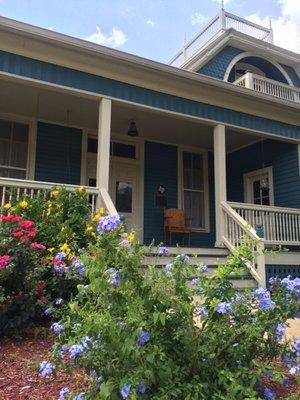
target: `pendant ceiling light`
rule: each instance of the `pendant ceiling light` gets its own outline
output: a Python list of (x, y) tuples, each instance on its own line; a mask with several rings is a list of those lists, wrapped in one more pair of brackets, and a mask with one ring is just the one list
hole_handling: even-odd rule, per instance
[(136, 125), (136, 124), (134, 120), (131, 120), (129, 126), (128, 130), (127, 132), (128, 136), (135, 137), (139, 135)]

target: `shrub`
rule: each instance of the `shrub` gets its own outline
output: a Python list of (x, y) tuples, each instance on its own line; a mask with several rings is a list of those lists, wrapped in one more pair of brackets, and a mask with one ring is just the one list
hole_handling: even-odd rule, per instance
[(0, 332), (7, 332), (28, 323), (44, 312), (49, 316), (60, 306), (63, 301), (68, 301), (72, 295), (77, 292), (77, 284), (84, 282), (85, 276), (84, 266), (77, 257), (88, 242), (92, 241), (95, 234), (93, 225), (88, 223), (90, 216), (86, 193), (83, 189), (70, 193), (64, 189), (55, 189), (50, 192), (41, 193), (32, 199), (26, 197), (16, 202), (14, 192), (11, 196), (11, 203), (3, 206), (3, 214), (0, 218)]
[[(79, 284), (77, 297), (66, 307), (64, 317), (59, 322), (58, 336), (59, 340), (55, 348), (58, 363), (64, 363), (73, 368), (84, 368), (91, 377), (92, 382), (86, 395), (88, 399), (118, 399), (201, 400), (214, 399), (231, 400), (260, 399), (258, 383), (263, 373), (271, 371), (270, 361), (284, 354), (294, 366), (296, 353), (282, 340), (285, 320), (295, 313), (299, 296), (299, 281), (292, 285), (274, 281), (272, 294), (266, 289), (237, 293), (229, 281), (230, 274), (244, 267), (251, 254), (252, 243), (245, 243), (212, 277), (205, 274), (205, 266), (189, 264), (189, 257), (180, 254), (163, 269), (151, 265), (146, 270), (140, 267), (144, 252), (131, 235), (123, 234), (118, 217), (107, 216), (101, 219), (98, 228), (99, 235), (96, 244), (90, 247), (84, 258), (90, 283), (88, 287)], [(158, 254), (165, 254), (166, 250), (159, 249)]]

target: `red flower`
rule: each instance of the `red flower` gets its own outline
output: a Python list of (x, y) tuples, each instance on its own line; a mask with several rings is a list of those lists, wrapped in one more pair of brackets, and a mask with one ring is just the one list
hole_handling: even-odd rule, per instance
[(40, 281), (37, 286), (37, 290), (40, 291), (44, 290), (46, 288), (46, 284), (45, 281)]
[(21, 219), (21, 217), (16, 215), (9, 215), (5, 216), (4, 215), (0, 216), (0, 221), (5, 222), (19, 222)]
[(12, 236), (15, 237), (19, 237), (23, 236), (23, 231), (19, 229), (16, 229), (16, 230), (12, 232)]
[(34, 230), (30, 230), (27, 235), (29, 239), (30, 238), (35, 238), (37, 234), (38, 233)]
[(46, 246), (45, 246), (42, 244), (35, 242), (34, 242), (30, 244), (30, 249), (37, 250), (42, 250), (40, 251), (46, 250)]
[(11, 258), (9, 255), (2, 255), (4, 256), (0, 256), (0, 271), (2, 268), (3, 270), (6, 265), (7, 265)]
[(31, 230), (35, 225), (36, 224), (32, 221), (30, 220), (26, 220), (21, 223), (21, 228), (28, 230)]
[(42, 304), (46, 303), (47, 302), (47, 298), (44, 296), (40, 296), (38, 300), (39, 303)]

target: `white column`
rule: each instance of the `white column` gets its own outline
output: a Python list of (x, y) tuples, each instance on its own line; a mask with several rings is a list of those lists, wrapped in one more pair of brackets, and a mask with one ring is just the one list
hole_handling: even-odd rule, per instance
[(223, 246), (222, 238), (224, 233), (224, 219), (221, 204), (222, 202), (227, 200), (226, 173), (226, 144), (225, 125), (220, 124), (214, 127), (214, 165), (215, 187), (215, 213), (216, 235), (216, 246)]
[(110, 155), (110, 146), (111, 124), (111, 99), (102, 98), (99, 104), (99, 111), (98, 134), (98, 142), (97, 161), (97, 165), (96, 184), (99, 190), (97, 206), (102, 206), (101, 196), (100, 193), (100, 189), (105, 189), (108, 193), (109, 185), (109, 177)]

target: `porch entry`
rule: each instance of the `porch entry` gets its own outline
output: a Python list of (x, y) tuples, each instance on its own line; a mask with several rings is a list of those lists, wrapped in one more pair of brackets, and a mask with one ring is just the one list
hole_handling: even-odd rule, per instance
[[(109, 192), (111, 198), (119, 214), (124, 217), (127, 230), (138, 228), (139, 223), (138, 219), (139, 213), (139, 171), (137, 159), (137, 149), (135, 144), (111, 141), (110, 158)], [(89, 137), (88, 142), (87, 164), (86, 171), (86, 184), (89, 186), (96, 186), (97, 151), (97, 140)]]
[(269, 206), (274, 205), (273, 184), (273, 180), (272, 167), (269, 167), (254, 171), (253, 171), (244, 175), (245, 197), (246, 203)]

